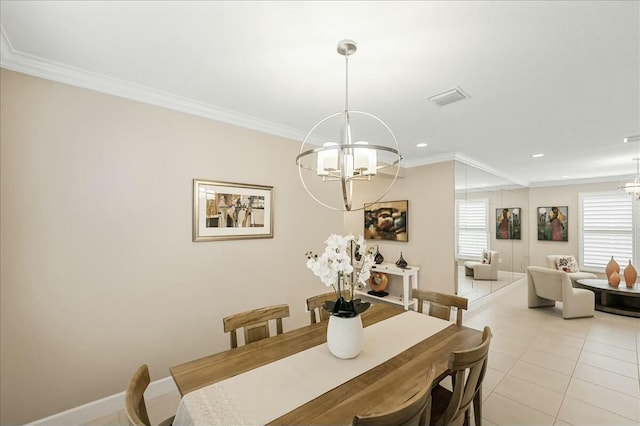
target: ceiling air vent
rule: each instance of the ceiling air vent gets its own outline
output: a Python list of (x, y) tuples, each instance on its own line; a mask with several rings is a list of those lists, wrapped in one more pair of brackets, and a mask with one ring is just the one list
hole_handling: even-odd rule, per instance
[(439, 106), (443, 106), (471, 97), (459, 87), (431, 96), (427, 99)]

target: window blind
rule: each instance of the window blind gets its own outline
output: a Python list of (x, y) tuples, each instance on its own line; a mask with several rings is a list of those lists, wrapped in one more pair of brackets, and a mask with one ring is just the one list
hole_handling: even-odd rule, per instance
[(489, 232), (488, 225), (488, 204), (487, 200), (457, 200), (456, 204), (457, 236), (457, 258), (479, 258), (483, 250), (488, 249), (488, 236)]
[(623, 269), (630, 259), (635, 265), (637, 252), (634, 248), (636, 238), (633, 233), (637, 232), (635, 225), (632, 200), (616, 192), (603, 192), (601, 193), (581, 193), (579, 197), (581, 213), (580, 218), (581, 240), (581, 265), (587, 268), (603, 270), (613, 255)]

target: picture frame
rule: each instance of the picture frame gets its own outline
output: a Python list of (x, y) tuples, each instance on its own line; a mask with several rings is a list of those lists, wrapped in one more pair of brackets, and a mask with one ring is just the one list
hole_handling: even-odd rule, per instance
[(568, 242), (568, 206), (552, 206), (550, 207), (538, 207), (537, 212), (538, 234), (538, 241), (553, 241)]
[(388, 240), (393, 241), (408, 242), (409, 238), (408, 231), (408, 200), (402, 200), (398, 201), (391, 201), (368, 203), (364, 203), (364, 238), (370, 240)]
[(193, 242), (259, 238), (273, 238), (273, 187), (271, 186), (193, 179), (193, 215), (192, 236)]
[(496, 208), (496, 239), (521, 240), (521, 231), (522, 209), (518, 207), (513, 208)]

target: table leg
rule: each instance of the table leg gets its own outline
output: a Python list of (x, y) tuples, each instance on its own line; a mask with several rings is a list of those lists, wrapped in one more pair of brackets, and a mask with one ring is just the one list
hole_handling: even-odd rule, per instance
[(403, 299), (404, 309), (407, 310), (409, 309), (409, 302), (411, 298), (411, 294), (409, 290), (409, 276), (405, 275), (403, 277)]

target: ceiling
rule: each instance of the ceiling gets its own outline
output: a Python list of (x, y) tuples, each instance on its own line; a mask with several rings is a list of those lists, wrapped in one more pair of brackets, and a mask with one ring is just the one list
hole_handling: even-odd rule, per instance
[[(345, 59), (336, 52), (338, 41), (347, 38), (357, 41), (359, 51), (349, 59), (349, 108), (378, 115), (394, 131), (407, 167), (455, 158), (523, 186), (539, 186), (582, 181), (612, 180), (636, 173), (635, 157), (640, 157), (640, 142), (623, 143), (623, 138), (640, 134), (640, 1), (395, 2), (298, 2), (77, 1), (1, 1), (1, 65), (5, 68), (224, 121), (301, 141), (315, 122), (345, 107)], [(439, 108), (426, 98), (459, 86), (471, 98)], [(429, 144), (425, 149), (414, 146), (420, 141)]]

